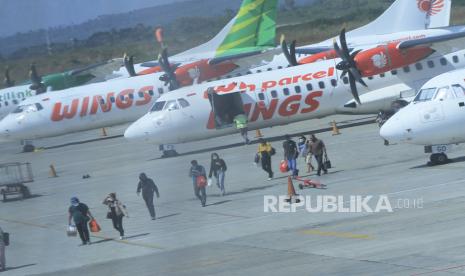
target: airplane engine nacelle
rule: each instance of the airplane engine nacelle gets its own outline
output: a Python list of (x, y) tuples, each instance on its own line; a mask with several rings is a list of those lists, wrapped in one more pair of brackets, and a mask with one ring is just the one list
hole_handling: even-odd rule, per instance
[(225, 62), (218, 64), (213, 65), (209, 64), (209, 60), (204, 59), (188, 64), (184, 65), (176, 69), (175, 74), (177, 79), (181, 86), (185, 86), (192, 85), (196, 79), (199, 83), (207, 80), (217, 78), (227, 74), (235, 70), (238, 66), (231, 62)]
[(397, 47), (398, 43), (389, 43), (389, 44), (380, 46), (358, 53), (354, 59), (361, 74), (365, 77), (377, 75), (383, 73), (412, 64), (428, 56), (434, 52), (434, 50), (428, 47), (417, 47), (406, 50), (399, 50)]
[(337, 58), (338, 56), (335, 50), (329, 50), (324, 52), (323, 52), (309, 56), (299, 60), (298, 63), (301, 64), (307, 64), (316, 62), (324, 60), (333, 59)]

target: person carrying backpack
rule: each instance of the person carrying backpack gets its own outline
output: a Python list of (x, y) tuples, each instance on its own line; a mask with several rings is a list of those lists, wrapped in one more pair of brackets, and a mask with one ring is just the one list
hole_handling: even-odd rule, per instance
[(288, 164), (288, 168), (292, 171), (292, 176), (294, 177), (298, 176), (297, 161), (296, 162), (299, 153), (298, 150), (296, 143), (291, 139), (289, 135), (285, 135), (285, 140), (283, 143), (284, 155), (284, 159), (287, 160)]

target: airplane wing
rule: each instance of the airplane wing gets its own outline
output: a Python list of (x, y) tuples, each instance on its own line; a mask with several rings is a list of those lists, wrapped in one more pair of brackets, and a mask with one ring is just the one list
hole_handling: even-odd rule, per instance
[(464, 48), (465, 42), (465, 31), (461, 31), (457, 32), (443, 35), (433, 36), (425, 38), (410, 40), (401, 42), (397, 45), (398, 49), (403, 50), (409, 49), (411, 48), (424, 46), (425, 47), (429, 47), (444, 55)]
[(110, 75), (115, 71), (120, 69), (123, 64), (123, 59), (121, 58), (116, 58), (104, 62), (93, 64), (83, 68), (72, 70), (68, 73), (71, 75), (90, 74), (94, 76), (95, 77), (92, 81), (94, 82), (103, 81)]

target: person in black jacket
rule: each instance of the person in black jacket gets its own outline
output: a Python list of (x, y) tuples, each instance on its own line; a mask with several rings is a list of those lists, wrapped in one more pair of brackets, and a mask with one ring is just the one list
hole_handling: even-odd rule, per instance
[(293, 177), (294, 177), (298, 176), (298, 172), (296, 158), (297, 160), (298, 154), (298, 149), (296, 143), (291, 139), (289, 135), (285, 135), (285, 140), (283, 143), (284, 154), (284, 158), (288, 163), (288, 167), (292, 172)]
[(223, 197), (225, 194), (225, 189), (224, 185), (225, 173), (227, 169), (225, 161), (222, 159), (220, 159), (219, 155), (216, 153), (212, 153), (211, 158), (211, 163), (209, 175), (208, 177), (211, 179), (212, 175), (216, 178), (216, 184), (221, 191)]
[(158, 199), (159, 197), (159, 193), (158, 189), (153, 180), (147, 177), (145, 173), (141, 173), (139, 176), (140, 181), (139, 181), (137, 189), (137, 195), (140, 195), (141, 190), (142, 192), (142, 196), (145, 202), (151, 216), (152, 220), (156, 220), (156, 215), (154, 206), (153, 201), (153, 196), (155, 192)]

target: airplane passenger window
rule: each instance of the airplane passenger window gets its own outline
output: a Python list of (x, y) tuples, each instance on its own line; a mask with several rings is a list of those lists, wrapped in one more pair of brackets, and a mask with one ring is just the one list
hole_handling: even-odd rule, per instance
[(288, 96), (290, 93), (288, 88), (284, 88), (283, 91), (284, 95)]
[(295, 86), (295, 92), (297, 93), (301, 93), (301, 87), (299, 86)]
[(38, 111), (42, 110), (43, 108), (43, 107), (40, 103), (36, 103), (35, 105)]
[(128, 95), (130, 99), (134, 99), (134, 97), (133, 93), (129, 93)]
[(422, 70), (423, 68), (422, 64), (421, 63), (417, 63), (416, 62), (415, 67), (417, 70)]
[(151, 112), (161, 111), (163, 108), (166, 102), (164, 101), (157, 101), (152, 107), (150, 111)]
[(396, 70), (392, 70), (391, 73), (393, 75), (397, 75), (398, 71)]
[(263, 72), (260, 70), (255, 71), (258, 73), (259, 73)]
[(141, 91), (139, 91), (138, 94), (140, 98), (144, 98), (144, 93)]
[(279, 69), (280, 69), (284, 68), (281, 66), (276, 67)]
[(432, 60), (428, 60), (427, 64), (429, 68), (434, 68), (434, 62)]
[(444, 66), (447, 65), (447, 60), (445, 58), (441, 58), (440, 60), (440, 64)]
[(166, 106), (165, 104), (164, 110), (175, 110), (179, 109), (179, 107), (176, 101), (177, 100), (169, 100), (171, 101), (167, 101)]
[(5, 101), (4, 104), (6, 106), (8, 106), (8, 101)]
[(125, 96), (124, 95), (120, 95), (120, 100), (123, 101), (125, 100)]
[(409, 73), (410, 71), (410, 67), (409, 66), (405, 66), (404, 68), (403, 66), (403, 70), (405, 73)]
[(349, 83), (349, 79), (347, 77), (343, 77), (342, 79), (344, 84), (348, 84)]
[(259, 93), (258, 96), (259, 100), (264, 101), (265, 99), (265, 97), (263, 93)]
[(160, 95), (164, 93), (164, 92), (163, 88), (159, 87), (158, 90), (158, 92)]
[(380, 75), (381, 78), (384, 78), (385, 76), (384, 72), (383, 74), (382, 72)]
[(272, 71), (272, 68), (268, 68), (267, 71)]
[(461, 98), (465, 97), (465, 91), (463, 87), (459, 84), (453, 84), (452, 86), (453, 92), (454, 90), (455, 95), (457, 98)]
[(335, 79), (331, 79), (331, 83), (333, 87), (336, 87), (337, 85), (337, 81)]
[(458, 56), (454, 55), (452, 58), (454, 63), (458, 63), (459, 61), (459, 60)]
[(428, 88), (420, 90), (414, 100), (414, 102), (428, 101), (432, 99), (435, 93), (437, 88)]
[(186, 100), (182, 98), (178, 99), (178, 102), (181, 107), (184, 108), (188, 107), (190, 105), (187, 100)]
[(153, 90), (149, 90), (148, 92), (150, 96), (154, 96), (154, 91)]
[(454, 94), (452, 92), (449, 88), (448, 86), (440, 88), (439, 88), (434, 99), (434, 100), (438, 100), (442, 101), (447, 99), (451, 99), (455, 98)]
[(12, 100), (13, 104), (17, 105), (19, 103), (18, 100), (14, 99), (13, 98), (13, 102)]
[(272, 90), (271, 92), (271, 96), (274, 98), (277, 98), (278, 97), (277, 92), (276, 90)]
[(325, 83), (322, 81), (321, 80), (318, 84), (320, 89), (324, 89), (325, 87)]
[(115, 101), (115, 97), (111, 96), (110, 98), (110, 102), (114, 103)]
[(306, 85), (307, 89), (307, 91), (312, 91), (313, 89), (313, 87), (311, 83), (307, 83)]
[(101, 105), (105, 104), (105, 101), (102, 97), (100, 100), (100, 104), (103, 104)]
[(0, 101), (0, 108), (2, 106)]

